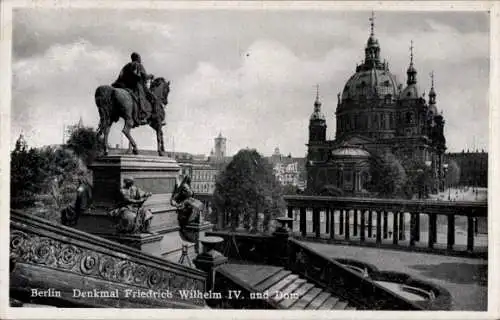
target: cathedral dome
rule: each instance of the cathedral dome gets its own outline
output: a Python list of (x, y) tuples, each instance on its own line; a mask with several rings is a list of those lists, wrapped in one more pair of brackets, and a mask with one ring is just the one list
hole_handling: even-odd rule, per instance
[(360, 70), (353, 75), (347, 82), (345, 85), (342, 96), (342, 100), (350, 99), (357, 100), (361, 100), (367, 98), (382, 98), (388, 95), (395, 97), (397, 97), (399, 93), (398, 89), (399, 85), (396, 78), (385, 68), (373, 68), (366, 70)]

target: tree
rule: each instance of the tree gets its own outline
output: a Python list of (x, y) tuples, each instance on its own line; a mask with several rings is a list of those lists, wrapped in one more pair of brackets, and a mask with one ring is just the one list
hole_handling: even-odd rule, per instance
[(387, 153), (382, 155), (374, 155), (370, 160), (371, 181), (367, 184), (367, 189), (371, 192), (377, 193), (378, 197), (390, 198), (401, 197), (403, 196), (407, 179), (406, 171), (400, 161), (391, 153)]
[(450, 187), (458, 185), (458, 184), (460, 180), (460, 168), (456, 161), (454, 160), (450, 160), (448, 164), (448, 170), (447, 170), (445, 178), (446, 182), (446, 187)]
[(94, 129), (89, 127), (83, 127), (79, 128), (72, 132), (66, 143), (67, 148), (71, 149), (76, 155), (80, 157), (87, 166), (91, 164), (100, 152), (104, 150), (104, 143), (102, 139), (98, 137)]
[(214, 193), (214, 209), (217, 213), (218, 219), (224, 219), (224, 224), (229, 217), (230, 226), (234, 231), (239, 225), (241, 217), (246, 228), (256, 230), (258, 222), (258, 216), (261, 212), (264, 216), (263, 227), (267, 231), (269, 227), (269, 222), (282, 212), (285, 207), (282, 188), (273, 173), (272, 167), (256, 150), (250, 149), (245, 149), (239, 151), (218, 178), (216, 182)]
[(16, 147), (11, 153), (11, 206), (15, 208), (25, 208), (36, 207), (36, 202), (41, 202), (45, 210), (50, 214), (49, 219), (58, 219), (57, 212), (64, 206), (74, 200), (76, 189), (76, 177), (86, 174), (85, 167), (78, 157), (70, 150), (64, 148), (58, 147), (29, 148), (25, 145), (15, 143)]
[(432, 192), (435, 187), (435, 179), (432, 170), (432, 168), (427, 166), (424, 162), (415, 159), (412, 159), (405, 161), (404, 166), (406, 169), (407, 175), (408, 177), (406, 187), (406, 191), (408, 198), (412, 198), (414, 195), (418, 195), (418, 198), (426, 198)]

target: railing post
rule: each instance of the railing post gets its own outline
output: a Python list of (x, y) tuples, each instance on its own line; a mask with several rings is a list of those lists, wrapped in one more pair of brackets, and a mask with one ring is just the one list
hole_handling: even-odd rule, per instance
[(381, 211), (379, 210), (377, 211), (376, 212), (376, 243), (379, 244), (381, 243), (382, 236), (381, 223)]
[(358, 209), (354, 209), (353, 218), (353, 236), (357, 236), (358, 234)]
[(369, 209), (368, 212), (368, 237), (371, 238), (372, 236), (373, 222), (372, 209)]
[(429, 219), (428, 238), (428, 246), (429, 248), (433, 248), (437, 238), (436, 231), (437, 233), (437, 215), (435, 214), (429, 214), (428, 221)]
[(383, 238), (386, 239), (388, 238), (388, 212), (389, 211), (385, 210), (383, 212)]
[(447, 233), (447, 249), (449, 250), (453, 250), (453, 247), (455, 243), (455, 215), (453, 214), (449, 214), (447, 217), (448, 222)]
[(474, 247), (474, 221), (473, 217), (469, 215), (468, 217), (467, 215), (467, 251), (472, 252)]
[(350, 211), (348, 208), (345, 212), (345, 240), (349, 240), (350, 238), (350, 226), (349, 221), (350, 215)]
[(203, 247), (203, 252), (197, 255), (193, 262), (197, 268), (201, 270), (206, 272), (208, 276), (207, 282), (207, 286), (206, 291), (213, 290), (215, 283), (215, 269), (221, 265), (227, 263), (228, 258), (223, 255), (215, 249), (216, 246), (224, 241), (224, 239), (217, 237), (213, 237), (209, 236), (202, 239), (201, 240)]
[(405, 240), (405, 213), (404, 211), (400, 211), (399, 214), (399, 240)]
[(313, 208), (313, 227), (315, 234), (316, 238), (320, 238), (321, 234), (320, 219), (320, 209), (318, 208)]
[(302, 237), (306, 237), (307, 235), (307, 228), (306, 213), (306, 209), (305, 207), (301, 207), (300, 210), (300, 230)]
[(345, 232), (343, 231), (344, 225), (344, 209), (340, 209), (339, 212), (340, 210), (339, 217), (339, 235), (341, 235)]
[(399, 215), (398, 211), (392, 211), (393, 217), (393, 244), (396, 245), (398, 244), (398, 239), (399, 235), (398, 228), (398, 215)]
[(334, 208), (329, 208), (328, 213), (329, 211), (330, 219), (330, 239), (335, 239), (335, 227), (334, 229), (335, 223), (335, 212)]

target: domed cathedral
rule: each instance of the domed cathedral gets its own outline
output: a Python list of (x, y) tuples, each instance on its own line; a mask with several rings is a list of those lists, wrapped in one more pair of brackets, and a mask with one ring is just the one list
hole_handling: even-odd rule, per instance
[(364, 61), (356, 67), (355, 72), (346, 83), (342, 93), (338, 95), (336, 114), (336, 130), (335, 140), (326, 140), (327, 125), (325, 117), (321, 110), (322, 104), (317, 90), (313, 113), (310, 118), (307, 163), (307, 172), (308, 178), (307, 189), (309, 193), (334, 195), (339, 194), (354, 196), (368, 195), (367, 186), (371, 182), (370, 163), (373, 157), (384, 158), (391, 154), (402, 163), (418, 162), (429, 167), (436, 178), (443, 178), (443, 156), (446, 149), (446, 142), (444, 136), (444, 119), (437, 111), (433, 73), (428, 103), (417, 87), (417, 70), (414, 63), (413, 42), (410, 47), (410, 60), (407, 72), (406, 87), (399, 83), (394, 75), (390, 72), (388, 62), (381, 59), (381, 48), (374, 31), (374, 16), (372, 12), (370, 35), (366, 44)]

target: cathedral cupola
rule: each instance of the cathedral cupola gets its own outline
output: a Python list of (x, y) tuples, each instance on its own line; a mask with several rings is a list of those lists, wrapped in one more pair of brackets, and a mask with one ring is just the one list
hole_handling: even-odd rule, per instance
[(324, 115), (321, 110), (321, 103), (319, 99), (319, 86), (317, 86), (316, 98), (314, 102), (314, 110), (310, 117), (309, 132), (309, 141), (326, 141), (326, 120)]

